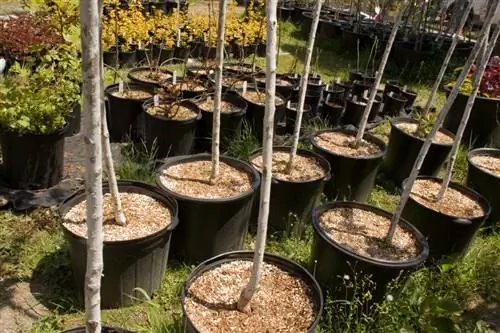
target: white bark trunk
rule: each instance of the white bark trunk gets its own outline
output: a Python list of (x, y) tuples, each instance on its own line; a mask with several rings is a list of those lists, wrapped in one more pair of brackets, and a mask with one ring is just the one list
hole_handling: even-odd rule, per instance
[(407, 4), (407, 0), (404, 0), (395, 21), (389, 38), (377, 73), (376, 74), (375, 81), (370, 93), (369, 99), (366, 106), (361, 120), (358, 126), (358, 131), (356, 136), (355, 143), (357, 145), (362, 141), (372, 106), (377, 93), (377, 88), (381, 81), (393, 44), (397, 33)]
[(86, 147), (85, 173), (86, 199), (87, 210), (86, 215), (86, 221), (88, 229), (87, 236), (87, 257), (85, 283), (85, 324), (87, 333), (101, 333), (100, 288), (103, 265), (103, 239), (102, 222), (103, 216), (102, 209), (102, 159), (101, 136), (101, 96), (102, 84), (100, 72), (100, 63), (101, 59), (99, 31), (100, 25), (100, 8), (98, 1), (82, 0), (80, 6), (83, 80), (82, 92), (83, 96), (83, 111), (87, 116), (84, 123), (84, 143)]
[(247, 285), (242, 292), (238, 304), (238, 310), (245, 312), (250, 311), (250, 302), (257, 289), (261, 275), (266, 240), (269, 209), (270, 194), (272, 174), (273, 134), (274, 125), (276, 80), (276, 66), (277, 38), (276, 34), (277, 20), (277, 0), (266, 0), (267, 34), (266, 59), (266, 92), (265, 105), (263, 149), (263, 168), (261, 186), (257, 236), (255, 245), (253, 266), (250, 279)]
[(211, 172), (210, 183), (215, 183), (219, 175), (220, 157), (220, 129), (222, 84), (222, 78), (223, 74), (222, 72), (224, 57), (224, 37), (226, 18), (226, 0), (219, 0), (219, 15), (217, 35), (216, 63), (215, 72), (215, 90), (213, 114), (212, 133), (212, 170)]
[(296, 108), (296, 118), (291, 151), (286, 170), (289, 174), (292, 170), (295, 157), (297, 153), (297, 149), (299, 140), (305, 100), (310, 69), (310, 65), (312, 57), (314, 45), (322, 7), (322, 0), (317, 0), (315, 9), (313, 15), (313, 19), (306, 51), (303, 75), (301, 79), (300, 87), (298, 104)]
[[(390, 243), (394, 234), (397, 225), (405, 205), (410, 195), (414, 183), (417, 178), (426, 155), (431, 145), (433, 139), (439, 129), (455, 100), (466, 77), (471, 67), (476, 59), (483, 44), (487, 41), (489, 29), (490, 29), (494, 12), (490, 10), (488, 14), (480, 34), (472, 51), (447, 100), (435, 122), (434, 126), (424, 142), (414, 164), (413, 168), (406, 183), (399, 202), (392, 219), (391, 224), (386, 237), (387, 242)], [(492, 6), (490, 8), (496, 9), (500, 0), (493, 0)]]
[(466, 107), (456, 134), (448, 162), (446, 171), (440, 191), (437, 198), (437, 202), (442, 199), (450, 183), (453, 169), (460, 144), (476, 98), (484, 72), (494, 48), (500, 32), (500, 26), (497, 26), (492, 36), (487, 45), (486, 42), (483, 47), (484, 51), (475, 73), (473, 81), (473, 90), (467, 101)]

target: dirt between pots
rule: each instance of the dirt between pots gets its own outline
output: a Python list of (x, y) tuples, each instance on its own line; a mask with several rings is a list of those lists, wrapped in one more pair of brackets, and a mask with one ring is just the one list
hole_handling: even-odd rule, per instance
[[(103, 198), (103, 223), (104, 241), (122, 241), (136, 239), (151, 235), (167, 227), (171, 222), (171, 210), (159, 201), (149, 196), (142, 194), (129, 192), (131, 193), (120, 193), (122, 204), (127, 221), (127, 226), (121, 226), (115, 223), (113, 207), (110, 193), (105, 194)], [(87, 238), (86, 212), (86, 201), (84, 200), (71, 208), (63, 218), (63, 225), (71, 232), (83, 238)]]
[(484, 154), (486, 155), (478, 155), (474, 156), (471, 158), (471, 162), (478, 167), (485, 170), (486, 171), (493, 174), (497, 177), (500, 177), (500, 156), (494, 156), (488, 155)]
[(323, 212), (319, 218), (319, 224), (331, 240), (337, 243), (361, 256), (372, 259), (391, 261), (406, 261), (415, 258), (421, 251), (415, 237), (408, 231), (397, 225), (391, 245), (384, 240), (391, 223), (390, 219), (377, 213), (358, 208), (346, 207), (339, 207)]
[[(220, 109), (221, 113), (231, 113), (240, 112), (242, 109), (232, 103), (231, 103), (227, 101), (221, 100), (221, 107)], [(214, 101), (213, 98), (208, 99), (210, 100), (207, 99), (199, 103), (198, 102), (198, 107), (204, 111), (209, 112), (213, 112), (214, 105)]]
[[(272, 158), (272, 176), (275, 178), (286, 181), (305, 182), (324, 178), (325, 174), (325, 170), (315, 158), (297, 154), (294, 160), (294, 164), (291, 173), (287, 173), (286, 170), (289, 159), (290, 153), (288, 152), (274, 151)], [(253, 166), (262, 173), (263, 171), (263, 156), (259, 155), (251, 160)]]
[(327, 150), (346, 156), (358, 157), (362, 156), (367, 157), (375, 155), (381, 152), (381, 150), (379, 146), (366, 140), (362, 140), (358, 148), (354, 148), (350, 146), (355, 140), (355, 134), (349, 134), (341, 132), (334, 131), (330, 131), (321, 133), (315, 136), (313, 140), (321, 147)]
[[(265, 103), (265, 97), (266, 95), (264, 91), (260, 92), (258, 92), (254, 90), (247, 90), (247, 92), (246, 93), (242, 93), (241, 96), (248, 101), (258, 105), (264, 105)], [(277, 96), (275, 96), (275, 102), (277, 106), (281, 105), (284, 103), (283, 99)]]
[(112, 92), (112, 95), (120, 98), (138, 100), (143, 100), (147, 99), (152, 98), (152, 94), (148, 92), (140, 90), (125, 90), (122, 92), (116, 91)]
[[(414, 123), (404, 122), (400, 122), (395, 125), (396, 127), (412, 137), (419, 138), (419, 137), (414, 134), (418, 127), (418, 124)], [(450, 136), (446, 134), (441, 131), (438, 131), (433, 139), (433, 143), (449, 145), (453, 144), (453, 137)]]
[(316, 308), (310, 287), (301, 279), (292, 275), (273, 265), (264, 263), (259, 288), (253, 297), (251, 305), (252, 311), (248, 314), (238, 311), (236, 305), (241, 292), (248, 282), (251, 273), (252, 261), (246, 260), (236, 260), (222, 265), (202, 274), (191, 283), (185, 302), (186, 311), (190, 319), (198, 331), (206, 333), (235, 332), (266, 332), (301, 333), (306, 332), (315, 319)]
[(149, 114), (155, 117), (162, 117), (171, 120), (183, 121), (195, 118), (198, 116), (198, 113), (187, 107), (182, 105), (174, 104), (175, 105), (169, 104), (161, 104), (157, 106), (152, 105), (148, 105), (146, 111)]
[(204, 161), (195, 161), (176, 164), (164, 169), (160, 179), (163, 185), (173, 192), (189, 197), (203, 199), (225, 199), (233, 197), (248, 191), (251, 189), (252, 181), (252, 177), (248, 172), (240, 170), (220, 160), (220, 173), (216, 183), (212, 185), (209, 182), (211, 174), (212, 162), (208, 160)]
[(486, 212), (484, 210), (475, 199), (455, 189), (450, 186), (446, 191), (442, 200), (436, 201), (441, 185), (440, 181), (428, 179), (417, 179), (414, 184), (411, 193), (411, 198), (422, 205), (433, 210), (449, 216), (465, 218), (475, 218), (484, 216)]
[(161, 70), (157, 70), (156, 68), (153, 68), (153, 70), (147, 69), (142, 70), (144, 71), (136, 71), (130, 74), (133, 78), (146, 82), (151, 83), (159, 83), (166, 80), (171, 77), (173, 77), (168, 73), (166, 73)]

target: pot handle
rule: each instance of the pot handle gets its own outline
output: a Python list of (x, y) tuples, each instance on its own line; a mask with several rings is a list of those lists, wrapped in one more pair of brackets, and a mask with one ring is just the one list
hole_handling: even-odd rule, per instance
[(473, 222), (471, 220), (464, 218), (457, 218), (453, 220), (454, 223), (465, 226), (466, 225), (472, 225)]

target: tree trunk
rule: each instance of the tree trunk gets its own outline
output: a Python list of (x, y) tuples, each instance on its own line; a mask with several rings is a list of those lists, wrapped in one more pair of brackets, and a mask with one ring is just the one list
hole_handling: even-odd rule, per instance
[(355, 144), (358, 145), (362, 141), (371, 109), (377, 92), (377, 88), (381, 81), (392, 47), (398, 31), (407, 2), (407, 0), (404, 0), (402, 4), (399, 12), (395, 21), (385, 50), (377, 73), (376, 74), (375, 81), (370, 93), (369, 99), (366, 106), (361, 120), (358, 126), (359, 126), (355, 141)]
[[(455, 31), (459, 23), (460, 17), (462, 17), (462, 13), (463, 13), (467, 5), (467, 0), (456, 0), (454, 4), (453, 12), (449, 22), (448, 29), (448, 33), (450, 33), (453, 31)], [(474, 0), (470, 0), (471, 4)]]
[(237, 308), (241, 311), (246, 312), (251, 310), (250, 302), (257, 289), (261, 275), (263, 262), (267, 231), (272, 173), (273, 135), (275, 109), (276, 75), (276, 58), (277, 38), (276, 34), (277, 20), (277, 0), (266, 0), (267, 34), (266, 57), (266, 91), (265, 106), (263, 148), (263, 167), (261, 187), (257, 234), (254, 253), (254, 258), (252, 270), (249, 282), (242, 292), (239, 299)]
[(100, 287), (103, 268), (103, 240), (102, 221), (103, 217), (102, 206), (102, 158), (101, 135), (101, 96), (102, 84), (100, 70), (100, 63), (102, 55), (100, 51), (100, 7), (97, 0), (81, 0), (80, 7), (83, 82), (82, 90), (83, 98), (83, 112), (88, 115), (85, 119), (83, 140), (86, 148), (85, 171), (86, 202), (87, 243), (87, 257), (85, 283), (85, 324), (87, 333), (101, 333), (100, 299)]
[(474, 75), (472, 92), (467, 101), (466, 107), (456, 134), (455, 137), (446, 171), (440, 191), (437, 198), (437, 202), (442, 199), (450, 183), (453, 169), (460, 144), (476, 98), (484, 72), (494, 48), (500, 32), (500, 26), (497, 26), (492, 37), (487, 44), (483, 44), (484, 53), (481, 58), (479, 65)]
[[(480, 50), (483, 45), (487, 40), (490, 28), (494, 14), (494, 10), (489, 10), (481, 33), (454, 86), (431, 131), (424, 142), (414, 164), (413, 168), (407, 180), (399, 202), (392, 219), (391, 224), (386, 237), (387, 242), (391, 243), (397, 224), (400, 218), (405, 205), (410, 195), (414, 183), (417, 178), (426, 155), (431, 145), (433, 139), (440, 127), (454, 102), (465, 79), (469, 71), (477, 57)], [(493, 0), (489, 9), (496, 9), (500, 0)]]
[(216, 63), (215, 74), (215, 90), (213, 114), (212, 135), (212, 169), (210, 179), (210, 183), (214, 184), (219, 176), (220, 154), (219, 148), (220, 144), (221, 99), (222, 89), (222, 78), (223, 74), (222, 72), (224, 57), (224, 37), (226, 18), (226, 0), (219, 0), (219, 15), (217, 35)]
[(310, 67), (316, 35), (320, 17), (322, 5), (322, 0), (317, 0), (315, 9), (313, 15), (313, 19), (308, 42), (306, 52), (304, 66), (304, 71), (300, 83), (299, 100), (296, 109), (296, 118), (291, 151), (286, 171), (287, 173), (291, 173), (297, 150), (299, 140), (305, 100)]

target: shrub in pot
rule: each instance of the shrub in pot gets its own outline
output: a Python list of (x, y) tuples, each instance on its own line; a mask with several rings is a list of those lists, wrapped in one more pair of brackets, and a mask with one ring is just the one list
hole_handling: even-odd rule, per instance
[(79, 102), (80, 95), (79, 80), (81, 76), (80, 63), (66, 46), (48, 51), (45, 56), (39, 59), (36, 71), (32, 71), (34, 60), (27, 61), (25, 68), (16, 63), (12, 66), (10, 75), (0, 79), (0, 120), (2, 155), (5, 171), (4, 176), (7, 183), (10, 187), (22, 189), (42, 189), (56, 185), (63, 178), (64, 160), (64, 139), (67, 129), (67, 119), (74, 104)]

